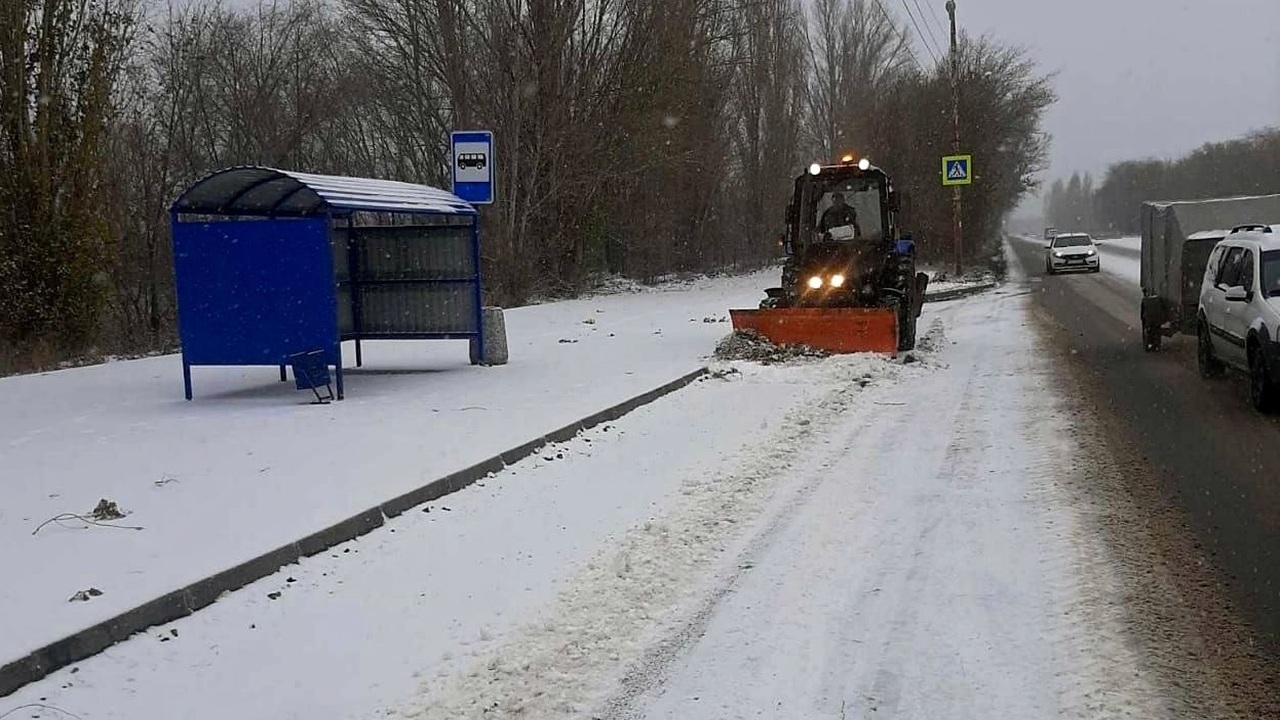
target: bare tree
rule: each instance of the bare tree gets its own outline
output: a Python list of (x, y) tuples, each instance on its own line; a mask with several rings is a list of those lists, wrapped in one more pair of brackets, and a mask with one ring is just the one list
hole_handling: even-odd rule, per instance
[(733, 96), (729, 120), (734, 130), (733, 166), (740, 175), (735, 208), (740, 220), (738, 241), (730, 246), (727, 261), (738, 264), (777, 255), (775, 237), (782, 228), (782, 216), (792, 179), (800, 165), (801, 137), (808, 94), (804, 16), (797, 0), (739, 0), (734, 15), (740, 28), (734, 38), (735, 71), (733, 77)]
[(115, 87), (132, 31), (135, 9), (130, 3), (107, 0), (41, 0), (0, 4), (0, 173), (0, 287), (4, 288), (5, 302), (0, 304), (0, 337), (21, 346), (42, 343), (76, 350), (91, 341), (104, 295), (100, 272), (110, 237), (100, 219), (109, 115)]
[[(191, 4), (150, 17), (137, 43), (130, 43), (131, 15), (111, 0), (42, 0), (34, 4), (6, 3), (0, 34), (0, 81), (6, 102), (0, 114), (0, 194), (6, 214), (0, 224), (0, 279), (13, 301), (0, 309), (0, 336), (83, 344), (99, 327), (120, 350), (161, 348), (174, 341), (167, 205), (181, 189), (208, 171), (248, 163), (448, 185), (448, 131), (469, 128), (492, 129), (498, 144), (497, 202), (482, 211), (484, 266), (491, 299), (509, 306), (539, 295), (572, 294), (600, 270), (652, 279), (665, 273), (748, 266), (771, 258), (792, 178), (809, 159), (848, 150), (870, 156), (919, 197), (915, 224), (928, 255), (949, 223), (937, 179), (938, 156), (947, 150), (947, 77), (916, 64), (903, 27), (877, 0), (815, 0), (807, 18), (800, 0), (344, 0), (338, 7), (319, 0), (270, 0), (246, 9)], [(1035, 182), (1047, 142), (1038, 121), (1052, 94), (1020, 52), (985, 41), (965, 41), (961, 92), (967, 144), (982, 160), (977, 186), (967, 191), (966, 226), (983, 236)]]
[(876, 0), (814, 0), (808, 35), (808, 49), (812, 71), (809, 99), (809, 123), (814, 152), (828, 160), (845, 150), (853, 150), (861, 155), (872, 134), (868, 124), (887, 94), (886, 89), (914, 64), (907, 36)]

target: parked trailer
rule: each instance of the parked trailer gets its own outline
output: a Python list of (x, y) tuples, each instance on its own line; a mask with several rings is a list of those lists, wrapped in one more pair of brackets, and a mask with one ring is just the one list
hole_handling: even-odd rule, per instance
[(1163, 338), (1179, 333), (1195, 334), (1200, 284), (1208, 258), (1214, 246), (1235, 228), (1243, 225), (1280, 223), (1280, 194), (1260, 196), (1238, 197), (1188, 201), (1145, 201), (1141, 207), (1141, 262), (1140, 277), (1143, 294), (1140, 309), (1144, 349), (1148, 351), (1159, 350)]

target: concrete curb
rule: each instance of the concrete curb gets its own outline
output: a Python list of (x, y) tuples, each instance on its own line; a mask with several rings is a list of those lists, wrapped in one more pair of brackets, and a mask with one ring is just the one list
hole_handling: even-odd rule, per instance
[(949, 290), (933, 293), (926, 292), (924, 303), (939, 302), (957, 299), (981, 293), (997, 287), (998, 283), (992, 282), (977, 285), (957, 288)]
[(567, 441), (579, 432), (622, 417), (639, 408), (687, 386), (709, 372), (704, 367), (654, 389), (605, 409), (464, 469), (457, 471), (310, 535), (191, 584), (43, 647), (24, 657), (0, 667), (0, 698), (8, 696), (25, 686), (67, 666), (94, 655), (144, 630), (182, 618), (212, 604), (224, 593), (240, 589), (289, 565), (371, 532), (410, 509), (460, 490), (485, 477), (531, 455), (546, 444)]

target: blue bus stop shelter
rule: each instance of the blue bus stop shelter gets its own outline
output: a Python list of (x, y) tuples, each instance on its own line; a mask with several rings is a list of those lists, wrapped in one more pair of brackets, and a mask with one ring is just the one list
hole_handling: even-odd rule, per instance
[(191, 367), (205, 365), (278, 366), (284, 381), (288, 365), (299, 375), (299, 358), (307, 358), (325, 374), (333, 366), (338, 399), (344, 397), (342, 343), (354, 339), (357, 367), (362, 363), (361, 339), (468, 339), (472, 364), (485, 362), (477, 209), (444, 189), (402, 182), (309, 174), (264, 167), (232, 167), (207, 176), (187, 188), (170, 207), (178, 317), (186, 399), (193, 399)]

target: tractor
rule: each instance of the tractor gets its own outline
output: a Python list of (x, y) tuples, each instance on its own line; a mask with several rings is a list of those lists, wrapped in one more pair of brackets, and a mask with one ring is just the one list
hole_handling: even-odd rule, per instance
[(901, 197), (886, 173), (864, 158), (856, 162), (847, 154), (837, 165), (813, 164), (795, 180), (793, 196), (786, 210), (786, 232), (780, 237), (785, 253), (780, 286), (767, 288), (758, 309), (731, 309), (734, 330), (754, 330), (776, 345), (801, 345), (834, 353), (875, 352), (893, 355), (915, 348), (917, 324), (929, 278), (926, 273), (916, 271), (914, 240), (901, 232)]

